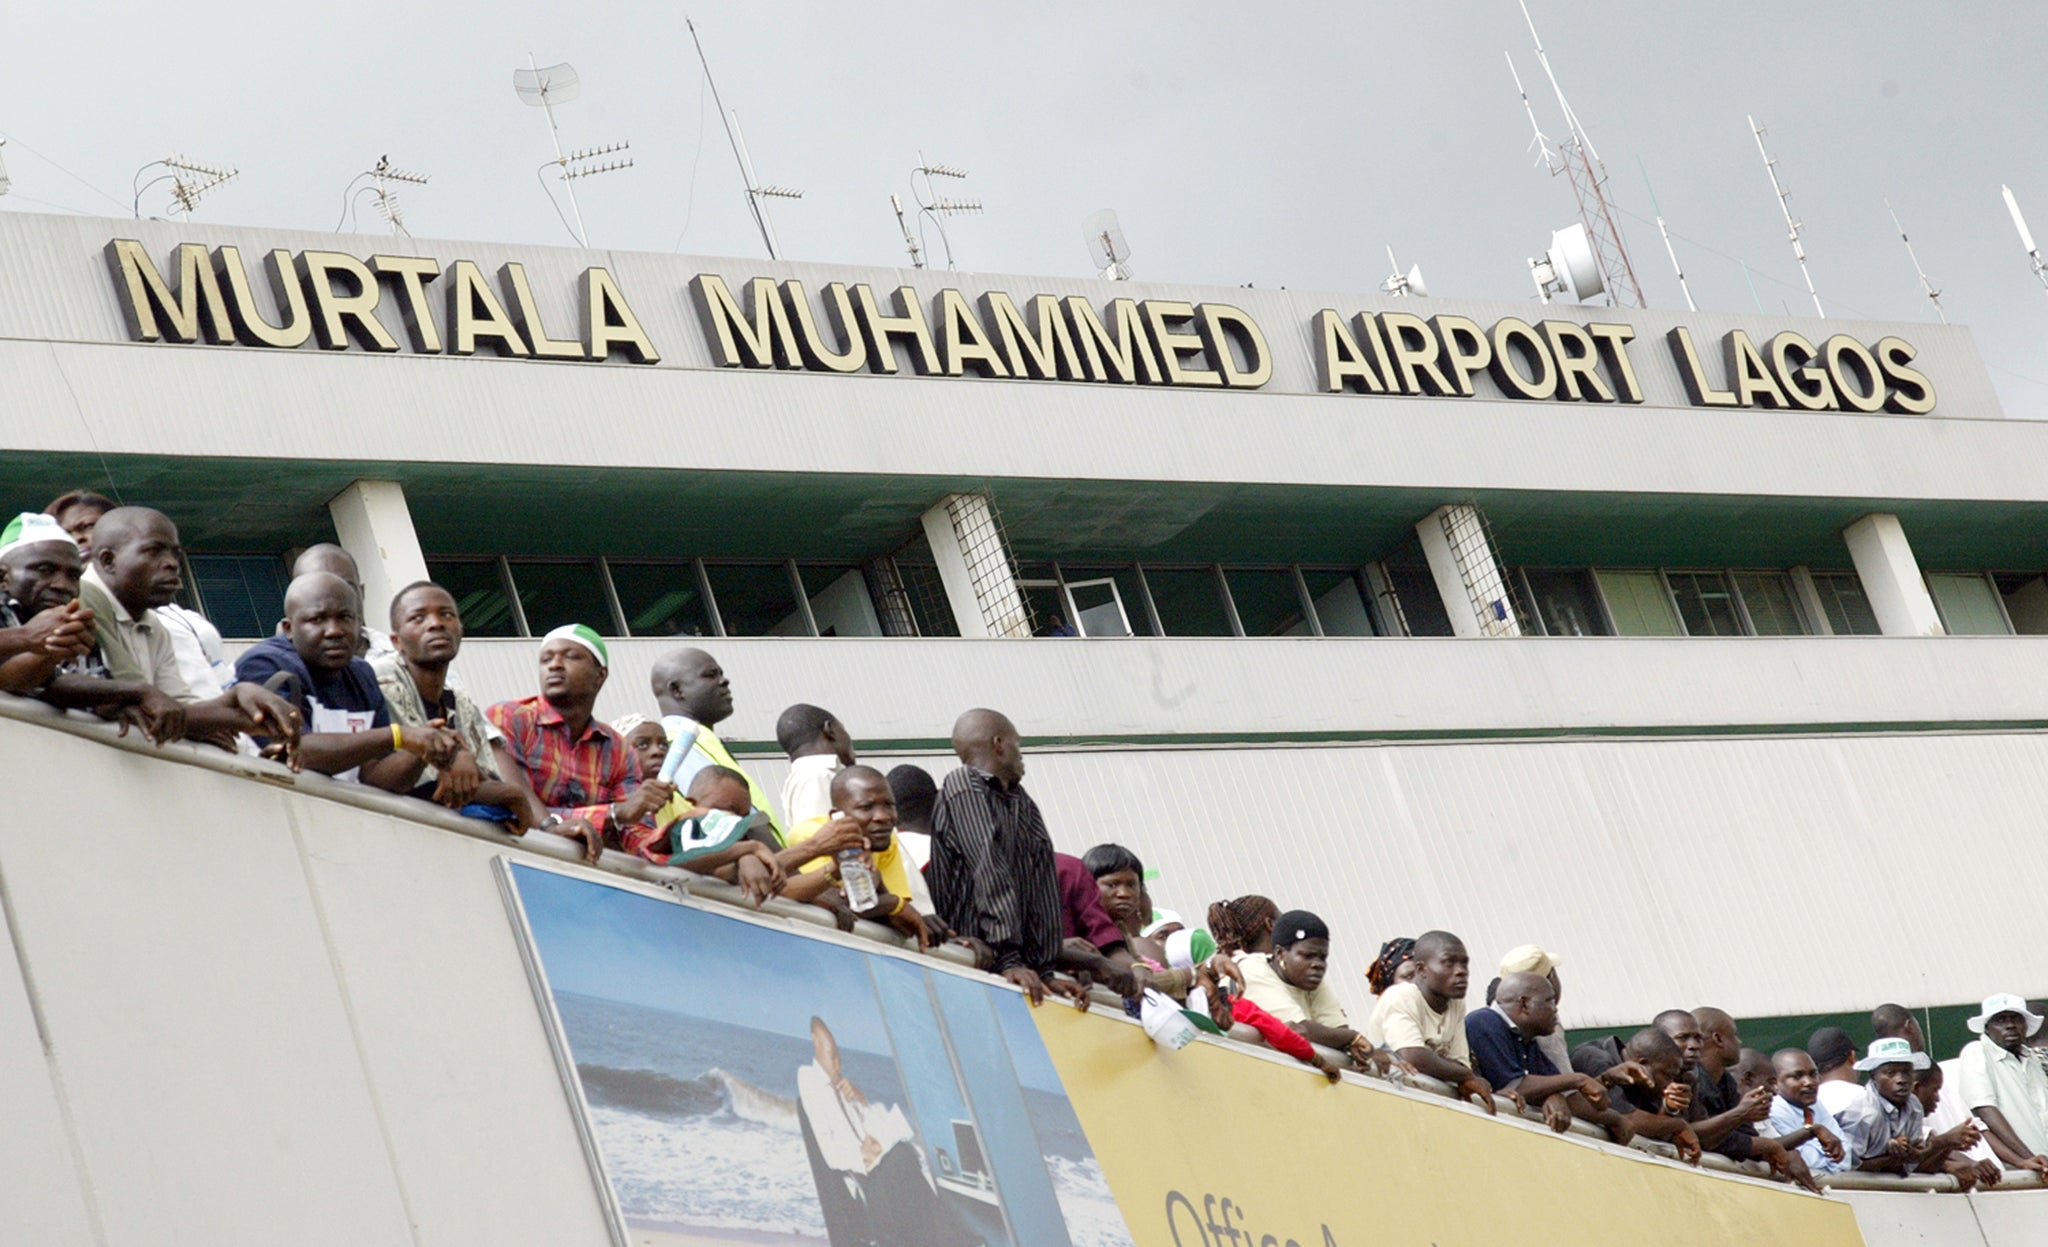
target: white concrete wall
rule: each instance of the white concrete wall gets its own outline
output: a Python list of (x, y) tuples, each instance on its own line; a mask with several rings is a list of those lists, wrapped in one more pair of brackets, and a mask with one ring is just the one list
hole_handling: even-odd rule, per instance
[(1859, 1229), (1869, 1247), (2040, 1247), (2048, 1242), (2048, 1190), (1993, 1190), (1968, 1195), (1876, 1192), (1836, 1192), (1834, 1197), (1847, 1199), (1855, 1211)]
[[(1277, 733), (1467, 734), (1639, 731), (1678, 732), (1868, 724), (1932, 726), (2031, 723), (2048, 720), (2048, 643), (2036, 637), (1581, 638), (1301, 638), (1132, 638), (1001, 640), (857, 638), (631, 639), (608, 642), (614, 666), (598, 707), (604, 717), (652, 710), (648, 673), (657, 657), (687, 642), (716, 656), (733, 679), (736, 712), (720, 731), (738, 740), (770, 743), (779, 711), (799, 700), (822, 705), (842, 716), (858, 740), (945, 740), (958, 713), (977, 704), (1003, 709), (1028, 737), (1246, 737)], [(470, 640), (456, 666), (467, 687), (485, 703), (537, 690), (537, 640)]]

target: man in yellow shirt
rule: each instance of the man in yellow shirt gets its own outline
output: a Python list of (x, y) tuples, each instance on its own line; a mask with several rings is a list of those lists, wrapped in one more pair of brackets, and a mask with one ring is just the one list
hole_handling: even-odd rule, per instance
[[(699, 726), (692, 751), (710, 764), (722, 766), (746, 777), (753, 808), (767, 818), (777, 849), (787, 844), (784, 824), (778, 819), (762, 786), (739, 765), (713, 728), (730, 717), (734, 709), (730, 680), (712, 656), (694, 647), (671, 651), (655, 662), (651, 675), (652, 692), (664, 718), (675, 717), (687, 718)], [(680, 817), (687, 803), (680, 794), (659, 812), (656, 823), (663, 826)], [(696, 766), (685, 766), (684, 774), (694, 773)]]
[[(830, 788), (831, 813), (793, 826), (782, 860), (797, 871), (783, 891), (789, 899), (813, 903), (833, 911), (847, 929), (855, 916), (887, 924), (916, 940), (921, 951), (946, 934), (936, 917), (923, 914), (912, 904), (909, 858), (896, 838), (896, 808), (887, 777), (872, 767), (855, 764), (835, 774)], [(876, 877), (878, 900), (873, 908), (857, 913), (849, 908), (838, 886), (838, 852), (859, 848)]]

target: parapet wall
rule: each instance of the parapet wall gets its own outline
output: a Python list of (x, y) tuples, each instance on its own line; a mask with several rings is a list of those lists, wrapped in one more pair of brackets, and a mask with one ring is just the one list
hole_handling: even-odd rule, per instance
[[(8, 946), (0, 977), (0, 1238), (41, 1247), (255, 1243), (602, 1247), (617, 1206), (585, 1154), (577, 1092), (565, 1082), (494, 861), (543, 865), (554, 876), (819, 950), (911, 964), (1016, 1005), (1013, 994), (948, 966), (773, 914), (747, 917), (665, 892), (652, 869), (616, 873), (548, 862), (564, 846), (547, 836), (520, 843), (394, 798), (180, 746), (164, 754), (10, 698), (0, 704), (0, 751), (17, 783), (16, 816), (0, 824), (0, 888)], [(1165, 1055), (1126, 1020), (1049, 1006), (1032, 1017), (1136, 1245), (1234, 1241), (1191, 1219), (1207, 1195), (1235, 1200), (1240, 1235), (1252, 1213), (1302, 1244), (1481, 1242), (1530, 1198), (1578, 1208), (1577, 1220), (1521, 1242), (1636, 1242), (1645, 1215), (1671, 1216), (1668, 1243), (1857, 1243), (1845, 1206), (1751, 1179), (1694, 1170), (1380, 1084), (1329, 1086), (1293, 1064), (1211, 1040)], [(1447, 1165), (1487, 1178), (1450, 1205), (1426, 1194)], [(777, 997), (763, 1006), (824, 1013), (809, 1001)]]

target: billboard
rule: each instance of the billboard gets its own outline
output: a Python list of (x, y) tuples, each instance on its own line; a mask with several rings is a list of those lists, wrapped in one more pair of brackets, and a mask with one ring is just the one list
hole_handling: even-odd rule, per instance
[(615, 1238), (634, 1247), (977, 1247), (1131, 1247), (1132, 1240), (1023, 997), (982, 977), (954, 973), (926, 960), (809, 937), (631, 888), (508, 860), (502, 866), (528, 939), (529, 962), (556, 1026), (557, 1052), (583, 1110), (586, 1137), (613, 1206)]

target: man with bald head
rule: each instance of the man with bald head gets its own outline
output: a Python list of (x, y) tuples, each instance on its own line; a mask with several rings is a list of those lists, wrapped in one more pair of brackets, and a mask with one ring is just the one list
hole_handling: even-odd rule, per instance
[(409, 792), (419, 781), (424, 766), (449, 767), (463, 747), (460, 735), (440, 725), (407, 727), (394, 726), (374, 669), (355, 654), (361, 633), (357, 593), (349, 583), (332, 573), (312, 572), (291, 581), (284, 598), (286, 635), (267, 638), (248, 649), (236, 663), (237, 680), (260, 685), (284, 674), (282, 690), (298, 710), (307, 729), (299, 748), (305, 767), (342, 780), (357, 780), (393, 792)]
[(1574, 1115), (1602, 1124), (1616, 1141), (1625, 1143), (1633, 1136), (1624, 1115), (1610, 1108), (1605, 1086), (1595, 1077), (1569, 1070), (1559, 1071), (1539, 1041), (1557, 1030), (1557, 991), (1547, 975), (1517, 970), (1501, 977), (1492, 1003), (1466, 1016), (1464, 1024), (1474, 1070), (1496, 1090), (1519, 1093), (1527, 1103), (1538, 1106), (1551, 1130), (1566, 1132)]
[(955, 931), (983, 942), (995, 953), (993, 971), (1023, 989), (1033, 1005), (1040, 1004), (1049, 989), (1087, 1000), (1077, 987), (1048, 984), (1045, 980), (1057, 964), (1062, 944), (1062, 915), (1052, 843), (1039, 807), (1020, 784), (1026, 769), (1017, 730), (1007, 717), (991, 709), (971, 709), (957, 718), (951, 744), (962, 765), (945, 778), (932, 814), (932, 841), (927, 880), (939, 917)]
[(316, 572), (323, 572), (337, 576), (349, 584), (356, 597), (361, 626), (356, 655), (374, 664), (387, 663), (396, 658), (395, 645), (390, 635), (375, 628), (367, 612), (359, 565), (346, 549), (335, 543), (316, 543), (302, 551), (294, 562), (292, 572), (293, 579)]
[(1840, 1172), (1851, 1167), (1839, 1123), (1819, 1097), (1820, 1074), (1813, 1059), (1805, 1049), (1785, 1047), (1772, 1055), (1776, 1093), (1763, 1129), (1787, 1149), (1795, 1150), (1810, 1171), (1817, 1174)]
[[(649, 680), (671, 742), (676, 739), (681, 725), (673, 720), (685, 719), (696, 725), (697, 732), (692, 751), (693, 762), (723, 766), (747, 778), (753, 808), (766, 818), (775, 848), (786, 844), (786, 824), (776, 816), (764, 789), (735, 759), (713, 728), (731, 716), (734, 706), (730, 680), (715, 658), (700, 649), (682, 647), (656, 660)], [(673, 802), (659, 814), (660, 822), (680, 817), (681, 805)], [(689, 774), (698, 767), (685, 764), (682, 773)]]
[(1773, 1092), (1764, 1086), (1745, 1092), (1735, 1071), (1744, 1050), (1735, 1020), (1725, 1010), (1702, 1006), (1690, 1011), (1702, 1040), (1693, 1080), (1692, 1125), (1703, 1146), (1735, 1161), (1763, 1160), (1789, 1179), (1809, 1189), (1817, 1189), (1802, 1158), (1772, 1138), (1758, 1134), (1757, 1124), (1768, 1119)]
[(103, 669), (108, 679), (149, 684), (184, 707), (183, 736), (233, 750), (238, 732), (266, 737), (272, 742), (265, 752), (296, 768), (302, 717), (297, 709), (256, 683), (236, 682), (214, 698), (202, 698), (182, 675), (172, 633), (157, 609), (171, 604), (181, 587), (182, 550), (176, 526), (162, 512), (142, 507), (117, 507), (101, 515), (91, 531), (91, 558), (79, 584), (79, 600), (91, 611)]
[[(850, 927), (853, 916), (884, 923), (917, 940), (921, 950), (949, 933), (940, 919), (923, 915), (914, 902), (913, 869), (896, 836), (897, 810), (887, 777), (871, 766), (853, 764), (835, 773), (829, 784), (829, 813), (791, 827), (789, 845), (780, 855), (786, 868), (793, 863), (797, 872), (784, 891), (791, 899), (816, 903), (842, 917), (842, 926)], [(851, 849), (861, 854), (876, 878), (878, 902), (868, 910), (854, 911), (848, 906), (839, 877), (839, 855)]]

